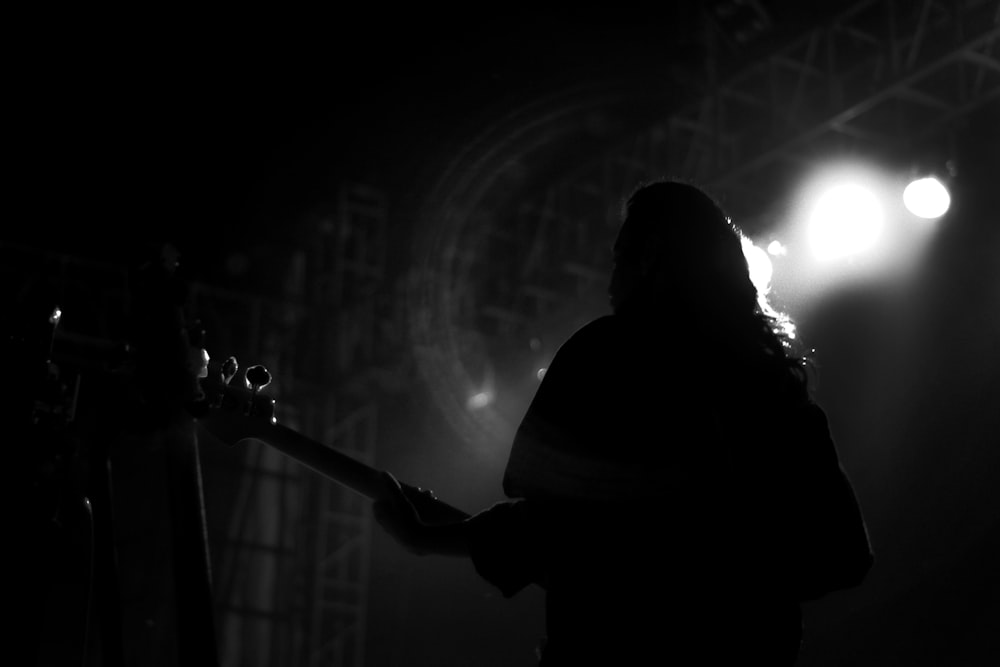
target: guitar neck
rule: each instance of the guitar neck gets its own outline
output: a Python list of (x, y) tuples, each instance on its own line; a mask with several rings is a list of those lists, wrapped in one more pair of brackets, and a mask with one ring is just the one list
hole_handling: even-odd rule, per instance
[(260, 429), (265, 432), (252, 438), (261, 441), (320, 474), (345, 486), (357, 493), (371, 500), (377, 500), (383, 492), (384, 486), (380, 471), (338, 450), (323, 445), (289, 428), (279, 424), (272, 424)]
[[(382, 471), (366, 464), (343, 452), (318, 442), (280, 424), (254, 420), (220, 421), (209, 419), (199, 420), (215, 437), (231, 444), (250, 440), (262, 442), (329, 479), (334, 481), (371, 500), (378, 500), (385, 492), (385, 483)], [(459, 521), (468, 518), (468, 514), (441, 501), (413, 486), (402, 484), (403, 489), (423, 520), (428, 523), (445, 523)]]

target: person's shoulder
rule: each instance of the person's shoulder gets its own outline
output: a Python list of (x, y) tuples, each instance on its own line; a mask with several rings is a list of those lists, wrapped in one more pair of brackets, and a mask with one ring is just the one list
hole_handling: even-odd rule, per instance
[(575, 330), (563, 344), (560, 349), (561, 353), (583, 351), (607, 345), (615, 340), (619, 334), (619, 323), (613, 315), (604, 315), (589, 321)]
[(584, 367), (592, 369), (597, 362), (606, 355), (608, 350), (614, 347), (617, 339), (617, 323), (612, 315), (605, 315), (589, 321), (576, 329), (559, 345), (551, 362), (547, 375), (553, 372), (562, 375), (570, 369)]
[(575, 341), (587, 341), (603, 340), (616, 335), (620, 331), (619, 318), (613, 315), (603, 315), (589, 321), (574, 331), (568, 340)]

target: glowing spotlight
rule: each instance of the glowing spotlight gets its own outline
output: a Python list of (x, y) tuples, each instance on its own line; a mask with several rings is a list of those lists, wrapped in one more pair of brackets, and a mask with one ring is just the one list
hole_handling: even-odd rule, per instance
[(810, 219), (810, 236), (815, 255), (821, 259), (843, 258), (862, 253), (875, 245), (882, 231), (883, 213), (877, 197), (867, 188), (854, 184), (844, 184), (831, 188), (818, 200)]
[(787, 249), (781, 242), (777, 240), (773, 240), (767, 247), (767, 251), (769, 255), (776, 256), (783, 256), (787, 255)]
[(468, 409), (473, 410), (477, 410), (487, 407), (492, 401), (492, 394), (484, 391), (472, 395), (468, 399), (466, 404)]
[(759, 293), (764, 294), (768, 293), (773, 272), (773, 266), (766, 252), (757, 246), (749, 239), (745, 237), (742, 240), (743, 252), (747, 262), (751, 280)]
[(916, 216), (927, 219), (932, 219), (940, 217), (946, 213), (950, 206), (950, 196), (947, 189), (938, 179), (930, 177), (913, 180), (905, 189), (903, 195), (903, 202), (907, 209)]

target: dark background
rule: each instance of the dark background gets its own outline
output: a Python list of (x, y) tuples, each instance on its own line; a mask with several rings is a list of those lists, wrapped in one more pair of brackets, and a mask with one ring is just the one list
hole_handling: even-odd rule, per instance
[[(532, 169), (543, 182), (546, 170), (592, 156), (598, 143), (584, 128), (596, 111), (620, 128), (636, 128), (663, 116), (703, 86), (708, 55), (701, 3), (680, 1), (646, 12), (580, 7), (570, 12), (513, 6), (477, 14), (401, 6), (390, 11), (347, 7), (295, 15), (209, 12), (196, 17), (174, 14), (24, 16), (15, 26), (9, 65), (10, 131), (19, 194), (32, 196), (8, 232), (41, 236), (75, 250), (113, 255), (109, 236), (117, 232), (120, 241), (172, 238), (189, 254), (188, 265), (200, 273), (216, 248), (282, 239), (285, 224), (328, 196), (332, 184), (347, 178), (377, 184), (404, 205), (417, 203), (438, 171), (488, 129), (514, 117), (526, 124), (532, 113), (560, 117), (566, 127), (550, 130), (549, 147)], [(776, 20), (762, 51), (790, 40), (849, 3), (828, 0), (805, 7), (786, 1), (768, 3)], [(712, 49), (720, 73), (754, 56), (754, 49), (735, 51), (722, 46)]]

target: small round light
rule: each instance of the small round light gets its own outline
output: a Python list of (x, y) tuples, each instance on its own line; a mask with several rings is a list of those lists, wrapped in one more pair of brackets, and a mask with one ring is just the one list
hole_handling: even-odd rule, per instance
[(492, 398), (489, 392), (479, 392), (469, 397), (467, 401), (467, 408), (471, 410), (476, 410), (484, 408), (491, 402)]
[(931, 219), (940, 217), (946, 213), (950, 206), (950, 196), (946, 188), (938, 179), (930, 177), (913, 180), (905, 189), (903, 195), (904, 204), (909, 211), (920, 218)]

